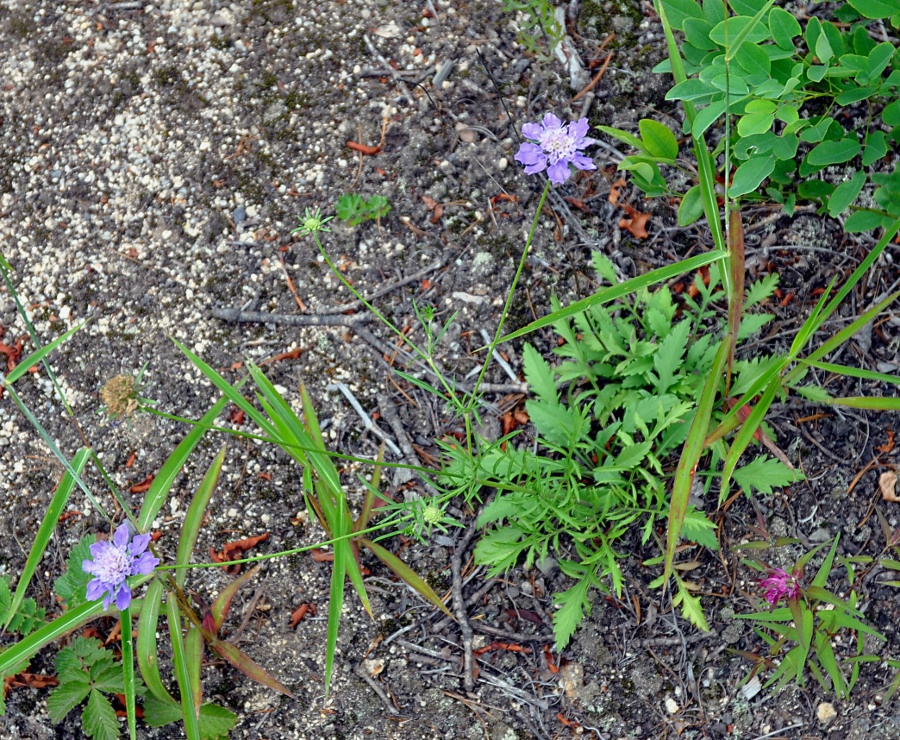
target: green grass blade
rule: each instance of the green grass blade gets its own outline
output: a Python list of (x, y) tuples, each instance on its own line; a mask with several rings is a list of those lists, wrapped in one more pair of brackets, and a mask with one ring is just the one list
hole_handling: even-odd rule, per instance
[(802, 359), (799, 361), (829, 372), (878, 382), (883, 382), (893, 384), (900, 384), (900, 377), (863, 369), (820, 361), (810, 361), (806, 359)]
[(205, 433), (222, 411), (227, 403), (227, 398), (221, 398), (201, 419), (191, 430), (171, 454), (154, 479), (146, 495), (138, 520), (138, 527), (142, 533), (149, 529), (168, 496), (172, 484), (188, 458)]
[(225, 641), (214, 638), (209, 643), (211, 650), (246, 675), (255, 681), (287, 696), (293, 698), (293, 694), (253, 660), (234, 645)]
[(278, 439), (275, 429), (265, 416), (241, 395), (237, 389), (246, 381), (246, 377), (234, 386), (230, 384), (205, 362), (173, 338), (173, 342), (192, 362), (223, 394), (229, 400), (241, 409), (256, 422), (265, 433), (274, 439)]
[(703, 450), (718, 388), (727, 359), (731, 336), (726, 334), (720, 346), (703, 387), (699, 402), (686, 439), (675, 475), (668, 523), (664, 575), (664, 582), (667, 582), (672, 572), (674, 556), (687, 511), (692, 486), (698, 462)]
[(342, 610), (344, 589), (346, 554), (349, 550), (349, 546), (345, 540), (334, 542), (334, 557), (330, 593), (327, 631), (326, 654), (326, 670), (325, 685), (326, 697), (329, 691), (334, 662), (336, 644)]
[(167, 616), (171, 638), (173, 666), (181, 697), (181, 702), (185, 731), (187, 740), (201, 740), (196, 708), (193, 702), (193, 694), (191, 688), (190, 670), (187, 665), (183, 638), (181, 617), (176, 598), (173, 592), (169, 592), (166, 599)]
[(762, 18), (770, 9), (773, 5), (775, 0), (769, 0), (766, 4), (757, 11), (757, 12), (736, 37), (726, 50), (725, 59), (728, 62), (732, 61), (744, 42), (760, 22)]
[(200, 709), (202, 702), (202, 691), (201, 672), (204, 643), (203, 634), (197, 626), (190, 626), (185, 637), (185, 660), (193, 705), (196, 711), (196, 716), (199, 724)]
[(900, 410), (900, 397), (838, 397), (826, 402), (832, 405), (839, 405), (853, 408), (882, 411), (896, 411)]
[(143, 602), (143, 607), (139, 621), (136, 651), (139, 669), (147, 687), (153, 696), (163, 703), (178, 705), (162, 682), (159, 669), (156, 633), (164, 588), (162, 582), (158, 579), (154, 579), (150, 584)]
[(605, 304), (654, 284), (668, 280), (682, 274), (722, 259), (727, 256), (727, 251), (718, 250), (695, 256), (675, 264), (653, 270), (647, 273), (603, 290), (537, 320), (499, 339), (496, 343), (498, 345), (582, 312), (596, 305)]
[(14, 369), (6, 375), (4, 385), (10, 385), (36, 365), (43, 360), (43, 358), (59, 346), (89, 322), (85, 321), (58, 337), (50, 343), (42, 347), (30, 354), (19, 362)]
[[(17, 585), (3, 628), (4, 632), (20, 607), (25, 597), (25, 592), (38, 565), (44, 554), (62, 511), (66, 504), (75, 484), (75, 478), (66, 470), (57, 489), (53, 496), (42, 521)], [(74, 456), (71, 465), (74, 472), (79, 475), (83, 470), (87, 461), (90, 457), (90, 449), (82, 448)]]
[(771, 380), (763, 395), (753, 408), (737, 434), (727, 454), (723, 470), (719, 498), (720, 502), (728, 497), (731, 477), (736, 467), (740, 457), (749, 444), (768, 410), (778, 391), (782, 387), (781, 379), (776, 377)]
[[(0, 652), (0, 675), (10, 675), (8, 671), (24, 660), (29, 659), (45, 646), (79, 628), (88, 622), (104, 614), (102, 600), (73, 608), (60, 617), (45, 625), (23, 639)], [(149, 580), (152, 575), (138, 577), (129, 583), (133, 588)], [(143, 600), (133, 600), (131, 607), (133, 613), (140, 611)], [(111, 608), (110, 612), (114, 614), (115, 610)]]
[[(217, 456), (213, 461), (191, 500), (186, 514), (176, 555), (176, 565), (185, 566), (189, 564), (206, 508), (217, 483), (225, 457), (226, 447), (224, 444)], [(178, 570), (175, 577), (178, 587), (183, 589), (188, 569), (183, 568)], [(198, 708), (200, 702), (196, 701)]]
[(393, 571), (422, 596), (456, 621), (454, 616), (429, 585), (398, 557), (381, 546), (365, 538), (360, 538), (360, 544), (368, 548)]
[(849, 278), (822, 313), (819, 326), (834, 312), (871, 266), (879, 257), (900, 229), (900, 217), (885, 229), (879, 240), (871, 251), (856, 268)]
[(261, 569), (262, 565), (258, 565), (253, 568), (232, 581), (222, 590), (215, 600), (211, 608), (211, 612), (217, 631), (221, 630), (225, 619), (229, 611), (232, 600), (237, 591)]
[(121, 611), (121, 638), (124, 688), (125, 688), (125, 706), (130, 740), (136, 740), (136, 725), (135, 702), (136, 689), (134, 669), (134, 660), (132, 634), (132, 616), (130, 607)]
[(900, 296), (900, 291), (896, 291), (868, 310), (839, 332), (824, 342), (804, 359), (804, 364), (799, 364), (784, 376), (784, 384), (788, 385), (799, 375), (806, 370), (805, 365), (819, 360), (842, 345), (864, 326), (873, 319)]
[(44, 428), (24, 403), (16, 391), (10, 386), (6, 386), (6, 390), (29, 422), (35, 428), (39, 435), (54, 455), (62, 465), (66, 472), (70, 474), (75, 482), (84, 493), (99, 513), (108, 521), (112, 521), (100, 503), (78, 474), (74, 470), (68, 460)]

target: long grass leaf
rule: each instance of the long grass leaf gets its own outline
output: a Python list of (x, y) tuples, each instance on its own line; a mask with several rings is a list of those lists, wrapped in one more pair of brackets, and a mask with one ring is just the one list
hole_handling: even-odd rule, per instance
[(756, 403), (734, 439), (726, 457), (722, 475), (719, 500), (722, 501), (728, 497), (731, 477), (736, 467), (740, 457), (751, 441), (781, 386), (781, 378), (773, 378), (760, 400)]
[(213, 603), (211, 610), (216, 630), (221, 630), (224, 620), (227, 615), (234, 596), (241, 587), (261, 569), (261, 564), (246, 572), (231, 582), (222, 590)]
[(162, 682), (159, 669), (158, 652), (156, 634), (164, 589), (162, 582), (158, 579), (154, 579), (150, 584), (145, 595), (138, 627), (137, 646), (136, 652), (139, 669), (148, 689), (154, 697), (164, 703), (172, 705), (178, 704)]
[(675, 264), (653, 270), (645, 274), (616, 285), (601, 290), (594, 294), (530, 323), (524, 327), (504, 336), (496, 342), (497, 345), (522, 336), (584, 311), (594, 306), (605, 304), (654, 284), (668, 280), (682, 274), (722, 259), (727, 256), (727, 251), (717, 250), (689, 258)]
[(344, 540), (335, 542), (334, 551), (334, 558), (331, 582), (328, 616), (326, 647), (326, 670), (325, 685), (326, 697), (329, 691), (334, 662), (337, 638), (343, 603), (345, 572), (344, 567), (346, 560), (345, 553), (349, 551), (349, 546)]
[(43, 346), (30, 354), (25, 358), (19, 361), (16, 366), (6, 375), (4, 383), (10, 385), (36, 365), (43, 360), (43, 358), (59, 346), (89, 322), (85, 321), (74, 327), (48, 344)]
[(365, 538), (360, 538), (360, 544), (368, 548), (393, 571), (422, 596), (441, 610), (455, 621), (455, 617), (430, 586), (398, 557), (381, 546)]
[(197, 626), (189, 626), (184, 642), (185, 654), (185, 659), (190, 689), (198, 723), (200, 716), (200, 708), (202, 704), (202, 689), (201, 672), (204, 644), (203, 634)]
[(13, 387), (6, 385), (6, 391), (14, 401), (20, 410), (64, 468), (66, 472), (70, 474), (75, 482), (91, 502), (96, 509), (107, 521), (111, 522), (110, 518), (103, 507), (72, 466), (51, 437), (37, 419), (27, 407)]
[[(40, 628), (31, 634), (0, 652), (0, 675), (11, 675), (7, 672), (25, 659), (29, 659), (45, 646), (79, 628), (88, 622), (104, 614), (103, 604), (101, 600), (71, 609), (61, 616)], [(149, 580), (152, 575), (138, 577), (129, 583), (133, 588)], [(143, 600), (133, 600), (131, 605), (132, 613), (140, 612)]]
[(900, 377), (859, 368), (852, 367), (820, 361), (810, 361), (804, 358), (799, 361), (826, 371), (827, 372), (879, 382), (883, 382), (893, 384), (900, 384)]
[(686, 438), (675, 474), (668, 522), (664, 574), (664, 582), (667, 582), (672, 570), (675, 552), (687, 512), (689, 499), (697, 465), (703, 450), (718, 388), (727, 359), (731, 337), (727, 334), (720, 346), (703, 387), (696, 411)]
[(243, 673), (255, 681), (287, 696), (293, 698), (293, 694), (253, 660), (234, 645), (222, 640), (214, 639), (210, 641), (210, 649)]
[(166, 600), (167, 616), (171, 638), (173, 666), (180, 693), (185, 732), (187, 740), (200, 740), (200, 735), (197, 711), (193, 701), (193, 693), (191, 687), (190, 671), (187, 665), (182, 630), (182, 626), (180, 610), (174, 593), (169, 591)]
[(221, 391), (226, 398), (230, 400), (259, 425), (262, 430), (272, 438), (277, 439), (273, 425), (259, 411), (238, 392), (238, 388), (246, 381), (246, 377), (234, 386), (230, 384), (205, 362), (173, 338), (175, 344), (210, 381), (214, 385)]
[[(63, 475), (59, 485), (45, 513), (26, 562), (19, 579), (3, 628), (5, 630), (17, 612), (25, 597), (25, 592), (40, 561), (43, 557), (47, 546), (75, 484), (75, 479), (67, 470)], [(72, 459), (71, 466), (75, 473), (80, 475), (90, 455), (90, 450), (86, 448), (81, 448)]]
[(900, 291), (896, 291), (875, 305), (858, 317), (851, 323), (824, 342), (807, 356), (804, 360), (804, 364), (799, 364), (784, 376), (784, 384), (789, 385), (797, 376), (806, 371), (806, 365), (819, 360), (842, 345), (864, 326), (872, 320), (900, 296)]
[(121, 636), (122, 658), (126, 716), (130, 740), (136, 740), (136, 724), (135, 703), (136, 689), (134, 667), (134, 658), (132, 628), (132, 616), (130, 607), (121, 611)]
[(725, 57), (726, 62), (730, 62), (736, 56), (744, 42), (759, 24), (762, 18), (774, 4), (775, 0), (769, 0), (766, 4), (760, 8), (752, 18), (738, 34), (726, 50)]
[(171, 454), (155, 477), (145, 497), (138, 520), (138, 527), (142, 533), (149, 529), (168, 496), (172, 484), (196, 446), (205, 434), (208, 427), (212, 424), (222, 411), (227, 403), (227, 398), (221, 398), (213, 406), (190, 431)]
[[(225, 457), (226, 447), (224, 444), (219, 453), (213, 461), (191, 500), (182, 527), (181, 535), (176, 555), (176, 565), (185, 566), (189, 564), (203, 518), (204, 514), (217, 483)], [(176, 571), (176, 583), (183, 589), (187, 573), (187, 569), (181, 568)], [(195, 703), (200, 707), (200, 701)]]

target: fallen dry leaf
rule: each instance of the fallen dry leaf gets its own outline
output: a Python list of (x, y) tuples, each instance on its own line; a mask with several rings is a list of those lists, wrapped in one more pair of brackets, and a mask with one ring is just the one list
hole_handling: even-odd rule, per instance
[(634, 236), (639, 239), (647, 238), (649, 235), (645, 228), (650, 216), (650, 213), (643, 213), (635, 211), (633, 218), (624, 218), (620, 220), (619, 227), (627, 230)]
[[(268, 532), (261, 535), (227, 543), (223, 546), (223, 550), (221, 554), (210, 548), (209, 550), (210, 558), (215, 562), (219, 563), (239, 559), (242, 554), (268, 538), (269, 534)], [(231, 565), (223, 566), (228, 573), (232, 575), (237, 575), (241, 570), (241, 564), (233, 564)]]
[(894, 502), (900, 502), (900, 497), (896, 493), (896, 487), (898, 476), (895, 471), (888, 471), (879, 476), (879, 487), (882, 496), (885, 501)]

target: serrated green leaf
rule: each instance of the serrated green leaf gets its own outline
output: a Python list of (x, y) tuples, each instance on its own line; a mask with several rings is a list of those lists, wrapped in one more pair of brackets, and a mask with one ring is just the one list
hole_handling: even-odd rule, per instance
[(762, 278), (750, 284), (746, 291), (746, 295), (744, 303), (745, 308), (755, 305), (771, 297), (777, 287), (779, 280), (779, 275), (776, 273), (769, 273)]
[(92, 690), (82, 716), (82, 723), (86, 733), (97, 740), (116, 740), (120, 735), (118, 719), (112, 706), (107, 698), (97, 690)]
[(514, 566), (525, 544), (521, 540), (524, 531), (516, 526), (505, 526), (488, 533), (481, 537), (476, 546), (474, 555), (476, 563), (488, 566), (492, 574), (503, 572)]
[(657, 378), (655, 385), (658, 394), (664, 394), (671, 387), (683, 364), (682, 360), (687, 346), (687, 340), (691, 330), (692, 321), (685, 319), (677, 324), (659, 345), (657, 350), (653, 357), (653, 366), (656, 372)]
[(718, 541), (715, 534), (717, 529), (716, 525), (708, 519), (704, 513), (695, 509), (694, 507), (690, 507), (686, 514), (682, 528), (682, 538), (689, 541), (695, 541), (699, 545), (708, 549), (715, 550), (719, 549)]
[(558, 395), (553, 371), (548, 364), (532, 345), (526, 343), (523, 347), (523, 368), (526, 381), (536, 396), (547, 403), (552, 404), (558, 403)]
[(752, 489), (772, 496), (774, 487), (782, 488), (796, 482), (798, 474), (788, 468), (780, 461), (774, 458), (757, 457), (748, 464), (735, 470), (732, 475), (733, 479), (748, 495)]
[(66, 559), (66, 571), (54, 581), (53, 590), (65, 603), (68, 609), (86, 602), (85, 590), (91, 576), (83, 571), (82, 566), (83, 561), (91, 558), (90, 547), (96, 540), (96, 536), (88, 535), (81, 538), (78, 543), (69, 553)]
[(58, 723), (62, 721), (69, 712), (77, 706), (87, 697), (91, 690), (91, 685), (85, 673), (85, 678), (84, 682), (69, 681), (61, 682), (53, 691), (47, 699), (47, 708), (51, 721)]
[(554, 596), (554, 602), (561, 607), (553, 613), (553, 627), (556, 638), (556, 651), (562, 650), (568, 643), (573, 633), (582, 622), (586, 615), (590, 615), (591, 605), (587, 597), (588, 591), (591, 585), (591, 579), (587, 575), (574, 586)]
[(696, 597), (691, 594), (680, 578), (676, 576), (676, 581), (678, 585), (678, 591), (673, 597), (672, 603), (674, 607), (681, 606), (683, 616), (699, 629), (708, 632), (709, 627), (704, 615), (699, 597)]

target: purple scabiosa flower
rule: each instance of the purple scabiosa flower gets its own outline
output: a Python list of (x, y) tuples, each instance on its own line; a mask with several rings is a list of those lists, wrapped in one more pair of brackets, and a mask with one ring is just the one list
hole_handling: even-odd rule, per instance
[(773, 607), (783, 598), (791, 599), (795, 597), (799, 591), (799, 587), (794, 576), (789, 574), (781, 568), (774, 568), (770, 573), (766, 579), (761, 580), (760, 585), (764, 591), (763, 596)]
[(87, 585), (87, 600), (94, 601), (103, 597), (104, 609), (108, 609), (113, 599), (118, 610), (125, 610), (129, 605), (132, 597), (131, 590), (126, 581), (127, 576), (150, 574), (161, 561), (146, 551), (150, 541), (150, 534), (139, 534), (132, 538), (127, 524), (122, 524), (117, 528), (111, 541), (100, 541), (90, 546), (92, 559), (83, 561), (82, 569), (95, 577)]
[(558, 117), (548, 111), (541, 124), (527, 123), (522, 126), (522, 136), (533, 141), (521, 144), (515, 159), (525, 166), (525, 172), (530, 175), (547, 170), (548, 177), (553, 184), (558, 185), (566, 181), (571, 173), (570, 164), (581, 170), (593, 170), (597, 167), (590, 158), (580, 152), (583, 148), (597, 143), (595, 139), (586, 136), (589, 128), (587, 117), (564, 125)]

